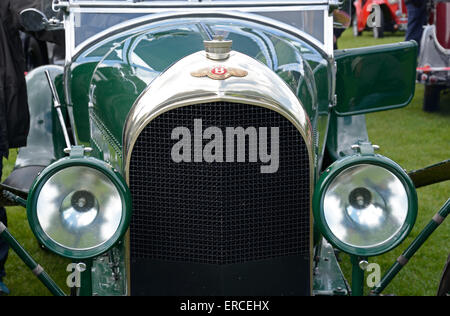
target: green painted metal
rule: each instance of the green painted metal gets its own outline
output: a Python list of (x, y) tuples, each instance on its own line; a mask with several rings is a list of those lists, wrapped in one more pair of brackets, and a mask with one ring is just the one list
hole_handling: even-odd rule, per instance
[[(36, 180), (31, 188), (27, 204), (27, 213), (30, 226), (37, 239), (50, 250), (64, 257), (75, 259), (88, 259), (99, 255), (109, 250), (124, 234), (128, 228), (131, 215), (131, 195), (127, 185), (121, 174), (103, 161), (90, 157), (82, 156), (83, 149), (72, 147), (73, 153), (71, 157), (63, 158), (54, 163), (45, 169)], [(37, 218), (36, 209), (37, 200), (41, 189), (48, 179), (57, 172), (65, 168), (75, 166), (83, 166), (93, 168), (105, 174), (114, 184), (118, 190), (121, 196), (124, 213), (118, 229), (111, 239), (102, 245), (93, 249), (78, 251), (67, 249), (57, 244), (48, 238), (40, 226)]]
[(96, 281), (92, 285), (92, 295), (97, 296), (122, 296), (127, 295), (127, 271), (124, 259), (126, 255), (125, 243), (121, 241), (106, 253), (94, 259), (93, 262), (92, 279)]
[(93, 295), (92, 286), (93, 288), (92, 279), (93, 259), (88, 259), (81, 262), (86, 265), (86, 269), (85, 271), (81, 273), (81, 287), (79, 290), (79, 296), (91, 296)]
[(27, 201), (19, 196), (12, 193), (13, 192), (7, 191), (5, 190), (3, 193), (4, 197), (8, 199), (15, 202), (17, 204), (23, 207), (26, 207)]
[(408, 174), (414, 183), (417, 188), (437, 183), (450, 180), (450, 159), (428, 166), (419, 170), (410, 171)]
[(315, 257), (315, 264), (313, 276), (314, 280), (313, 291), (313, 295), (318, 296), (345, 296), (349, 294), (349, 290), (345, 279), (336, 257), (333, 247), (323, 238), (318, 245)]
[(335, 56), (337, 64), (336, 86), (337, 102), (334, 112), (340, 116), (355, 115), (404, 107), (410, 103), (415, 93), (415, 83), (418, 47), (416, 42), (412, 41), (400, 43), (336, 51)]
[(378, 285), (371, 292), (376, 295), (380, 294), (389, 284), (400, 271), (414, 255), (418, 251), (431, 235), (440, 225), (447, 217), (450, 212), (450, 199), (446, 201), (446, 202), (437, 214), (427, 225), (420, 233), (415, 239), (409, 247), (404, 251), (402, 255), (385, 274)]
[[(346, 157), (334, 163), (323, 172), (315, 188), (313, 198), (313, 210), (315, 223), (327, 240), (337, 248), (349, 254), (359, 256), (367, 257), (379, 255), (387, 252), (393, 249), (401, 243), (408, 235), (412, 229), (416, 221), (418, 204), (417, 199), (417, 194), (411, 180), (400, 166), (393, 161), (381, 155), (370, 155), (366, 153), (365, 155), (358, 154)], [(387, 169), (397, 176), (404, 186), (407, 192), (410, 208), (404, 225), (391, 242), (387, 243), (371, 248), (356, 248), (343, 243), (337, 238), (332, 233), (326, 224), (322, 209), (324, 194), (332, 180), (344, 170), (350, 167), (359, 164), (370, 164), (379, 166)]]
[(3, 238), (19, 257), (44, 285), (53, 295), (58, 296), (67, 296), (58, 286), (52, 279), (29, 254), (12, 235), (4, 225), (0, 221), (0, 230), (3, 226), (4, 231), (0, 232), (0, 237)]
[(364, 294), (364, 288), (365, 274), (364, 270), (362, 270), (359, 264), (362, 260), (366, 259), (361, 257), (355, 256), (351, 256), (352, 272), (352, 282), (351, 286), (352, 292), (352, 296), (363, 296)]
[(90, 59), (79, 64), (75, 64), (71, 66), (70, 76), (65, 75), (70, 84), (65, 86), (67, 98), (67, 103), (73, 108), (74, 114), (74, 124), (73, 128), (76, 134), (77, 142), (80, 145), (90, 146), (90, 136), (89, 113), (88, 109), (89, 99), (89, 94), (90, 82), (94, 71), (98, 63), (101, 59), (101, 57), (96, 56), (93, 61)]

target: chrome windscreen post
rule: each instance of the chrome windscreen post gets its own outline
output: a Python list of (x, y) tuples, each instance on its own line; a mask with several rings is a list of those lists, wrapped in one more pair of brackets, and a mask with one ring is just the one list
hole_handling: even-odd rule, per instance
[(66, 10), (70, 7), (70, 3), (68, 1), (60, 0), (53, 0), (52, 5), (52, 10), (55, 12), (59, 12), (60, 10), (61, 9)]

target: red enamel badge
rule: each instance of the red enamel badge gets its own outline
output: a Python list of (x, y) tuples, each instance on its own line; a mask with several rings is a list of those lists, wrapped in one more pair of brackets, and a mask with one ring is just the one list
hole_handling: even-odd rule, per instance
[(220, 65), (218, 65), (211, 68), (204, 68), (197, 71), (191, 73), (192, 76), (197, 77), (209, 77), (210, 79), (219, 80), (224, 80), (234, 76), (235, 77), (244, 77), (248, 75), (247, 71), (235, 68), (228, 68), (224, 66)]
[(211, 73), (214, 75), (221, 76), (225, 76), (228, 72), (228, 71), (225, 67), (221, 66), (217, 66), (211, 69)]

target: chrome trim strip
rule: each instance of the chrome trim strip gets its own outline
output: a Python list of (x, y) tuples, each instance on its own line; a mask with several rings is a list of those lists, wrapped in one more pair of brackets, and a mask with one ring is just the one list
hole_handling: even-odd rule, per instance
[(402, 255), (401, 256), (397, 258), (397, 262), (402, 266), (406, 266), (408, 264), (409, 260), (409, 259)]
[(37, 277), (39, 277), (44, 271), (44, 269), (38, 264), (32, 271), (33, 274)]
[(432, 219), (437, 225), (441, 225), (444, 221), (445, 219), (441, 214), (437, 213), (437, 215), (436, 213)]
[(71, 61), (71, 57), (73, 56), (75, 47), (74, 48), (75, 38), (75, 16), (74, 14), (70, 14), (68, 15), (64, 15), (65, 40), (66, 50), (66, 54), (65, 58), (66, 64)]
[(74, 33), (74, 22), (70, 20), (75, 17), (72, 15), (64, 15), (64, 22), (63, 20), (65, 31), (65, 40), (66, 54), (65, 59), (64, 74), (63, 78), (64, 82), (64, 88), (65, 102), (67, 106), (69, 119), (72, 130), (72, 134), (75, 146), (79, 145), (77, 134), (77, 127), (75, 123), (74, 113), (70, 95), (69, 83), (70, 77), (67, 75), (70, 71), (71, 57), (73, 53)]
[(334, 28), (333, 30), (334, 23), (334, 19), (332, 15), (327, 14), (327, 11), (324, 15), (324, 47), (325, 53), (326, 51), (329, 57), (335, 56), (334, 55)]
[[(187, 12), (193, 10), (212, 10), (212, 7), (196, 7), (190, 8), (182, 7), (184, 8), (173, 7), (175, 8), (156, 8), (152, 7), (140, 8), (112, 8), (108, 9), (104, 8), (99, 9), (91, 8), (74, 8), (69, 12), (74, 13), (97, 13), (101, 14), (122, 13), (150, 13), (173, 12)], [(227, 11), (248, 12), (260, 12), (283, 11), (304, 11), (321, 10), (329, 7), (324, 6), (313, 5), (305, 6), (281, 6), (278, 5), (274, 6), (260, 6), (238, 7), (220, 7), (214, 8), (214, 11), (219, 12)]]

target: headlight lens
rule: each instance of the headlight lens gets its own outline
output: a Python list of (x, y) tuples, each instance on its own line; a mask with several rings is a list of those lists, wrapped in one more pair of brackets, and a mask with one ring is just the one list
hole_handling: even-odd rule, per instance
[(315, 217), (323, 234), (337, 247), (349, 253), (364, 256), (371, 256), (380, 254), (390, 250), (401, 242), (407, 235), (413, 226), (417, 215), (417, 198), (415, 190), (409, 178), (400, 167), (386, 158), (378, 156), (374, 157), (357, 157), (338, 162), (330, 168), (330, 172), (321, 178), (321, 186), (319, 196), (315, 196)]
[(120, 175), (114, 172), (102, 162), (92, 158), (84, 158), (82, 159), (65, 159), (47, 168), (37, 180), (30, 194), (28, 209), (30, 224), (38, 239), (51, 250), (63, 256), (78, 259), (83, 259), (96, 256), (109, 249), (123, 234), (127, 227), (130, 208), (130, 197), (128, 189)]

